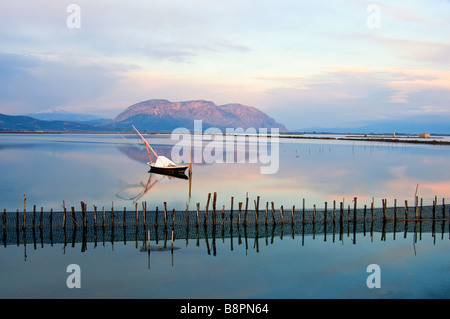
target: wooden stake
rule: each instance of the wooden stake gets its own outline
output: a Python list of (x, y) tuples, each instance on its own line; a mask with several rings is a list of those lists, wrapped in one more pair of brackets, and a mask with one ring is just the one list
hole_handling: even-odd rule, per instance
[(277, 224), (275, 215), (274, 202), (271, 202), (272, 213), (273, 223), (276, 224)]
[(126, 207), (124, 207), (123, 218), (123, 227), (126, 227)]
[(398, 219), (397, 218), (397, 199), (394, 199), (394, 220)]
[(186, 224), (188, 227), (189, 223), (189, 206), (190, 205), (186, 204)]
[(249, 198), (248, 197), (248, 193), (247, 191), (246, 200), (245, 210), (244, 221), (244, 225), (247, 225), (247, 221), (248, 209), (248, 202)]
[[(34, 205), (33, 207), (33, 211), (32, 226), (34, 230), (35, 227), (35, 219), (36, 209), (36, 205)], [(64, 208), (64, 214), (63, 223), (63, 227), (65, 227), (65, 206)]]
[(313, 224), (315, 224), (316, 214), (316, 206), (314, 203), (313, 208)]
[(146, 223), (146, 208), (147, 204), (145, 200), (143, 203), (142, 201), (143, 213), (143, 222), (145, 226)]
[(405, 218), (408, 219), (408, 203), (406, 199), (405, 202)]
[(139, 219), (138, 214), (138, 204), (136, 201), (135, 206), (135, 223), (137, 227), (138, 224), (138, 217)]
[(164, 224), (166, 228), (167, 226), (167, 204), (168, 203), (164, 202)]
[(295, 221), (294, 213), (295, 211), (295, 204), (292, 208), (292, 225), (294, 225)]
[[(76, 219), (75, 210), (73, 206), (71, 207), (72, 215), (72, 219), (74, 223), (74, 225), (79, 226)], [(41, 216), (42, 214), (42, 208), (41, 210)]]
[(280, 208), (281, 221), (282, 225), (284, 223), (283, 210), (283, 206), (282, 204)]
[(94, 207), (94, 226), (96, 229), (97, 225), (97, 209), (96, 205), (92, 206)]
[(174, 227), (175, 213), (175, 209), (173, 209), (172, 216), (172, 229)]
[(23, 224), (22, 228), (25, 229), (26, 227), (26, 197), (24, 193), (23, 198), (23, 207), (24, 205), (23, 214)]
[(244, 203), (240, 202), (238, 204), (239, 209), (238, 212), (238, 223), (239, 225), (241, 220), (241, 216), (242, 204)]
[(269, 224), (268, 223), (268, 202), (266, 202), (266, 206), (265, 219), (265, 225)]
[(200, 203), (197, 203), (196, 206), (197, 206), (196, 217), (196, 225), (198, 228), (199, 222), (199, 211)]
[(208, 193), (207, 204), (206, 202), (205, 212), (204, 221), (204, 225), (207, 225), (207, 216), (209, 205), (209, 204), (211, 197), (211, 193)]

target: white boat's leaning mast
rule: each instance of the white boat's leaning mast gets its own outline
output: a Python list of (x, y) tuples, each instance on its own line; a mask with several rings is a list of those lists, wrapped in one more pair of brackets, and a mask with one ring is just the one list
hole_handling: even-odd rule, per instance
[(150, 151), (151, 150), (153, 154), (154, 154), (157, 159), (158, 157), (158, 155), (156, 153), (145, 139), (136, 128), (135, 128), (133, 124), (132, 126), (137, 133), (143, 141), (146, 147), (147, 151), (150, 161), (150, 163), (153, 163), (151, 156)]

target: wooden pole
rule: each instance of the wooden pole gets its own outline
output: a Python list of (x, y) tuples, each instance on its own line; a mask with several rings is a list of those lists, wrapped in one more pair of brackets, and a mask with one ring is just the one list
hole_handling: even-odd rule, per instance
[(316, 206), (314, 203), (313, 208), (313, 224), (315, 224), (316, 214)]
[(415, 218), (418, 219), (418, 196), (415, 196)]
[(136, 201), (135, 206), (135, 225), (138, 226), (138, 217), (139, 219), (138, 214), (138, 204)]
[(196, 213), (196, 225), (198, 228), (199, 222), (199, 211), (200, 203), (196, 203), (197, 208)]
[[(74, 225), (78, 226), (76, 225), (78, 225), (76, 218), (75, 211), (75, 209), (72, 205), (71, 209), (72, 213), (72, 218)], [(42, 209), (41, 211), (41, 216), (42, 214)]]
[(421, 198), (420, 211), (420, 219), (424, 218), (423, 217), (423, 198)]
[(248, 199), (249, 201), (248, 195), (248, 191), (246, 194), (246, 203), (245, 208), (244, 221), (244, 225), (247, 225), (247, 221), (248, 209)]
[(24, 193), (23, 198), (23, 207), (24, 205), (23, 214), (23, 224), (22, 228), (25, 229), (26, 227), (26, 196)]
[(111, 228), (114, 229), (114, 210), (113, 203), (112, 201), (111, 212)]
[(397, 220), (397, 199), (394, 199), (394, 220)]
[(258, 212), (256, 200), (254, 200), (255, 210), (255, 222), (257, 226), (258, 224)]
[(294, 212), (295, 214), (295, 205), (293, 205), (292, 210), (292, 217), (291, 215), (292, 219), (292, 225), (294, 225), (295, 221)]
[(94, 207), (94, 226), (96, 229), (97, 225), (97, 209), (96, 205), (92, 206)]
[(445, 219), (445, 198), (443, 198), (442, 201), (442, 215), (443, 217), (441, 218)]
[(175, 209), (173, 209), (172, 216), (172, 229), (174, 227), (175, 215)]
[(4, 233), (5, 235), (6, 223), (6, 209), (4, 209), (2, 217), (3, 223), (3, 227)]
[(146, 208), (147, 204), (145, 200), (143, 203), (142, 201), (143, 213), (143, 222), (145, 226), (146, 223)]
[(86, 227), (87, 222), (86, 219), (86, 211), (84, 202), (81, 202), (81, 207), (82, 217), (83, 223), (83, 227)]
[(209, 204), (211, 197), (211, 193), (208, 193), (207, 204), (206, 202), (205, 212), (204, 221), (204, 225), (207, 225), (207, 216), (209, 205)]
[[(33, 207), (33, 211), (32, 226), (34, 230), (35, 227), (35, 219), (36, 209), (36, 205), (34, 205)], [(65, 227), (65, 206), (64, 208), (64, 212), (63, 227)]]
[(302, 213), (302, 222), (305, 223), (305, 198), (303, 198), (303, 202)]
[(218, 193), (214, 192), (213, 199), (213, 225), (217, 224), (216, 223), (216, 204), (217, 194)]
[(268, 202), (266, 202), (266, 206), (265, 217), (265, 225), (269, 224), (268, 223)]
[(243, 203), (241, 202), (239, 202), (238, 205), (239, 209), (238, 207), (238, 224), (240, 224), (241, 220), (241, 212)]
[(164, 224), (166, 228), (167, 226), (167, 204), (168, 203), (164, 202)]
[(272, 213), (273, 223), (276, 224), (277, 224), (276, 218), (275, 215), (274, 202), (271, 202)]
[(189, 206), (190, 205), (186, 204), (186, 224), (188, 227), (189, 223)]
[(374, 218), (374, 198), (372, 198), (371, 207), (371, 219), (373, 222)]
[(234, 197), (231, 197), (231, 203), (230, 216), (230, 220), (232, 220), (233, 216), (233, 211)]
[(405, 219), (408, 219), (408, 203), (406, 199), (405, 202)]
[(336, 219), (336, 202), (337, 201), (333, 200), (333, 223), (335, 223)]
[(435, 199), (433, 202), (433, 219), (436, 219), (436, 204), (437, 200)]

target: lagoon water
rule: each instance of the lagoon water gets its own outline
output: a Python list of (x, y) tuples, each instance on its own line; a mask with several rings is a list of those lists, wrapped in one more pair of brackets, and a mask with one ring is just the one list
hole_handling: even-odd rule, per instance
[[(41, 241), (38, 230), (35, 239), (28, 233), (24, 242), (21, 234), (16, 245), (10, 232), (0, 248), (0, 298), (450, 298), (450, 254), (449, 224), (447, 220), (434, 228), (424, 227), (422, 232), (402, 231), (382, 233), (379, 227), (372, 231), (324, 232), (273, 230), (250, 231), (246, 236), (243, 230), (221, 233), (220, 226), (213, 237), (209, 228), (206, 237), (175, 235), (175, 250), (167, 249), (141, 252), (146, 232), (139, 230), (138, 239), (133, 241), (133, 230), (127, 235), (117, 234), (117, 238), (84, 243), (75, 241), (64, 244), (61, 240)], [(99, 208), (133, 211), (135, 203), (147, 203), (147, 211), (162, 210), (165, 201), (169, 210), (195, 210), (197, 202), (204, 211), (208, 193), (216, 192), (218, 210), (225, 206), (228, 211), (233, 196), (235, 208), (248, 197), (250, 209), (254, 209), (254, 198), (260, 197), (260, 208), (273, 201), (278, 209), (282, 204), (289, 213), (293, 205), (300, 211), (304, 199), (307, 208), (331, 206), (333, 201), (344, 202), (346, 208), (356, 196), (360, 207), (374, 203), (375, 207), (381, 207), (381, 199), (386, 198), (390, 207), (397, 198), (400, 207), (406, 200), (413, 205), (416, 192), (425, 205), (431, 205), (434, 198), (450, 204), (450, 147), (418, 144), (296, 139), (279, 139), (279, 169), (273, 174), (261, 174), (262, 163), (193, 163), (191, 180), (168, 178), (149, 173), (147, 152), (138, 139), (132, 135), (26, 134), (1, 134), (0, 139), (0, 209), (12, 214), (23, 208), (25, 194), (27, 210), (61, 211), (63, 206), (79, 208), (82, 200), (91, 212), (94, 205)], [(171, 151), (176, 143), (167, 135), (150, 135), (146, 137), (157, 153), (171, 157)], [(69, 289), (65, 283), (69, 273), (65, 270), (69, 264), (79, 264), (81, 271), (81, 289)], [(381, 272), (381, 288), (368, 288), (366, 281), (370, 274), (366, 268), (372, 264), (380, 265)], [(152, 232), (151, 247), (164, 246), (164, 239), (154, 239), (153, 228), (148, 228)]]

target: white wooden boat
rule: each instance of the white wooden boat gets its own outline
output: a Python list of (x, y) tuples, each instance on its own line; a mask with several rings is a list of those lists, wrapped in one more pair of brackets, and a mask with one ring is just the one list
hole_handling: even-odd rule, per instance
[[(168, 158), (164, 156), (158, 156), (146, 140), (137, 129), (133, 126), (132, 126), (137, 133), (145, 144), (150, 161), (148, 163), (151, 172), (173, 175), (183, 174), (188, 167), (189, 166), (183, 165), (178, 165), (176, 164)], [(152, 160), (151, 151), (156, 158), (156, 162), (153, 162)]]

